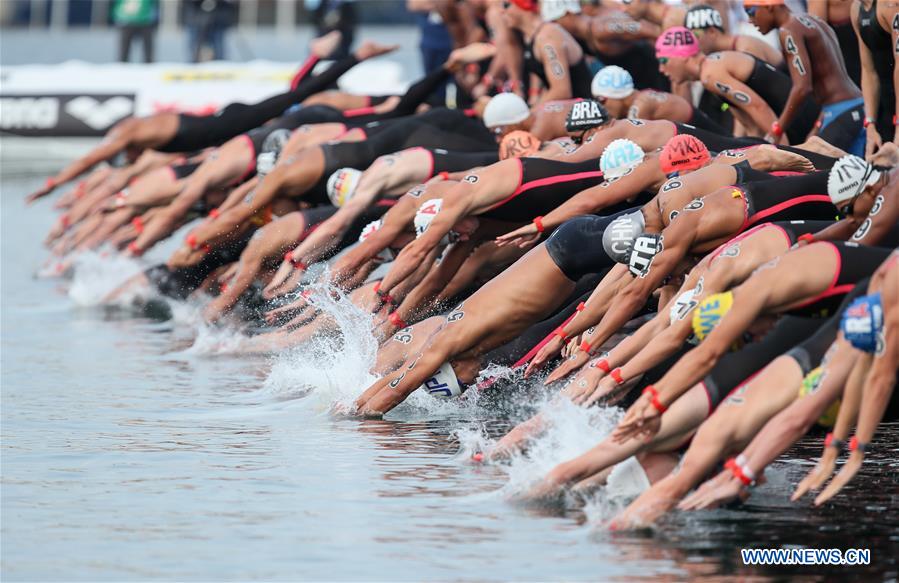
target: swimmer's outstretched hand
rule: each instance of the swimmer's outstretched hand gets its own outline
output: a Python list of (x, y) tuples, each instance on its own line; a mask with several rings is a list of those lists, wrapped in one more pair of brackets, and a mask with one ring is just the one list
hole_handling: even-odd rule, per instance
[(26, 197), (25, 202), (30, 205), (37, 200), (50, 194), (57, 186), (56, 181), (52, 178), (48, 178), (43, 186)]
[[(750, 495), (750, 491), (733, 474), (730, 470), (724, 470), (713, 478), (706, 481), (702, 486), (682, 500), (678, 505), (679, 510), (697, 510), (717, 507), (730, 501), (739, 498), (745, 501)], [(760, 481), (764, 480), (763, 476)]]
[(839, 449), (835, 447), (825, 447), (821, 457), (816, 465), (799, 484), (791, 497), (791, 501), (796, 501), (810, 491), (819, 489), (832, 475), (835, 468), (837, 457), (838, 459)]
[(539, 241), (540, 235), (535, 224), (530, 223), (515, 230), (500, 236), (495, 239), (496, 245), (499, 247), (515, 244), (520, 248), (524, 249)]
[(555, 334), (537, 353), (528, 364), (524, 373), (524, 378), (529, 378), (535, 372), (543, 368), (546, 362), (558, 354), (564, 346), (561, 339)]
[(820, 506), (829, 500), (841, 491), (854, 477), (861, 467), (864, 459), (864, 454), (857, 450), (852, 451), (847, 461), (843, 465), (840, 471), (830, 483), (816, 498), (814, 502), (815, 506)]
[(642, 438), (648, 442), (659, 430), (661, 422), (661, 413), (652, 405), (651, 396), (647, 393), (643, 393), (637, 401), (629, 408), (624, 417), (613, 432), (612, 436), (615, 443), (623, 443), (631, 439)]
[(399, 45), (386, 45), (377, 43), (373, 41), (365, 41), (355, 52), (355, 56), (360, 60), (364, 60), (372, 58), (395, 51), (399, 48)]
[(589, 353), (579, 349), (572, 354), (555, 369), (545, 380), (545, 386), (562, 379), (572, 372), (580, 368), (589, 361), (590, 357)]
[(314, 39), (310, 42), (310, 50), (313, 54), (322, 59), (328, 58), (336, 50), (340, 43), (342, 38), (342, 32), (335, 30)]
[(875, 165), (887, 167), (892, 167), (899, 166), (899, 146), (894, 142), (885, 142), (874, 154), (867, 159), (870, 162)]

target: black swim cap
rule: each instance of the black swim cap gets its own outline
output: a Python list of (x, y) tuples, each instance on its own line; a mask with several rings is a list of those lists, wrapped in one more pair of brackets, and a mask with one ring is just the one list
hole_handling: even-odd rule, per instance
[(603, 105), (597, 100), (588, 99), (574, 103), (566, 118), (566, 130), (570, 133), (581, 132), (598, 127), (605, 124), (610, 121), (611, 117)]
[(723, 20), (721, 14), (714, 8), (708, 5), (695, 5), (686, 12), (685, 21), (685, 27), (691, 30), (702, 30), (710, 28), (716, 28), (722, 32), (724, 32)]

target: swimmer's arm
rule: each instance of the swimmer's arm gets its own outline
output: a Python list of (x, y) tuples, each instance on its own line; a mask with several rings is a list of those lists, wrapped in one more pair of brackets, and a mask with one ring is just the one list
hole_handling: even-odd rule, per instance
[(218, 218), (206, 222), (197, 227), (192, 233), (197, 245), (210, 244), (226, 238), (234, 233), (245, 223), (276, 198), (289, 178), (292, 167), (288, 165), (275, 167), (259, 184), (257, 188), (250, 190), (241, 202), (221, 212)]
[(443, 200), (443, 204), (426, 231), (404, 248), (397, 257), (382, 282), (381, 290), (388, 293), (395, 286), (411, 274), (439, 244), (442, 237), (448, 233), (459, 220), (470, 214), (470, 208), (473, 198), (470, 192), (466, 193), (469, 189), (468, 184), (463, 182), (453, 188)]
[(599, 322), (605, 314), (609, 306), (618, 293), (627, 286), (631, 278), (626, 265), (616, 264), (603, 278), (585, 303), (585, 308), (576, 314), (570, 322), (560, 329), (569, 337), (573, 337), (585, 331)]
[(857, 229), (860, 223), (851, 217), (847, 217), (837, 222), (814, 234), (815, 241), (847, 241)]
[(645, 277), (634, 277), (628, 273), (631, 280), (615, 297), (589, 341), (590, 349), (600, 346), (631, 319), (644, 304), (651, 294), (678, 265), (692, 245), (695, 231), (690, 229), (686, 217), (681, 216), (664, 231), (665, 239), (665, 248), (655, 256)]
[(627, 113), (627, 119), (639, 120), (642, 119), (655, 119), (655, 110), (658, 102), (648, 97), (644, 93), (638, 94)]
[[(876, 354), (865, 385), (855, 436), (860, 443), (870, 443), (878, 426), (882, 419), (895, 387), (897, 366), (899, 366), (899, 309), (895, 308), (899, 300), (899, 294), (895, 293), (899, 287), (894, 281), (892, 287), (888, 283), (882, 293), (883, 303), (885, 314), (883, 326), (884, 334), (884, 351), (880, 354)], [(899, 273), (894, 270), (893, 281)], [(893, 293), (888, 292), (889, 287), (893, 288)]]
[(365, 263), (370, 262), (376, 255), (389, 246), (401, 235), (413, 219), (416, 210), (419, 204), (419, 199), (406, 194), (384, 216), (381, 228), (346, 253), (333, 264), (331, 272), (331, 285), (343, 285), (348, 278)]
[(218, 208), (219, 212), (222, 212), (231, 208), (239, 204), (245, 198), (248, 193), (258, 187), (259, 183), (258, 175), (254, 177), (239, 185), (230, 192), (225, 200)]
[(539, 33), (541, 50), (545, 75), (549, 85), (539, 99), (538, 105), (554, 99), (569, 99), (573, 97), (573, 93), (570, 76), (569, 64), (563, 38), (560, 32), (553, 27), (547, 27)]
[(838, 350), (826, 365), (826, 373), (817, 390), (812, 394), (795, 401), (768, 421), (743, 452), (747, 459), (747, 464), (757, 475), (761, 475), (764, 469), (810, 430), (813, 424), (842, 393), (844, 385), (858, 356), (857, 352), (842, 337), (841, 332), (836, 342)]
[(751, 88), (731, 75), (722, 62), (718, 61), (707, 64), (703, 76), (702, 83), (705, 89), (735, 106), (739, 110), (744, 112), (754, 125), (764, 134), (768, 132), (777, 118), (776, 114), (766, 102)]
[(466, 260), (470, 256), (475, 244), (471, 239), (456, 244), (443, 259), (439, 265), (434, 265), (421, 280), (404, 298), (401, 304), (395, 311), (404, 322), (419, 321), (432, 313), (437, 304), (438, 296), (455, 277)]
[(755, 281), (736, 288), (732, 309), (720, 319), (718, 324), (699, 346), (693, 349), (678, 361), (655, 386), (659, 393), (659, 400), (666, 405), (672, 403), (692, 386), (704, 378), (719, 360), (751, 325), (762, 312), (768, 303), (767, 285), (760, 285)]
[(109, 160), (125, 149), (130, 142), (131, 132), (113, 129), (108, 137), (86, 155), (73, 162), (47, 181), (43, 188), (31, 194), (26, 198), (26, 202), (30, 203), (51, 193), (57, 186), (76, 178), (101, 162)]
[(781, 28), (780, 33), (780, 40), (792, 81), (792, 86), (783, 111), (777, 121), (785, 133), (806, 99), (813, 91), (811, 64), (804, 38), (801, 34), (795, 34), (788, 28)]
[[(360, 412), (367, 416), (380, 416), (388, 412), (401, 403), (438, 369), (445, 360), (444, 355), (434, 347), (421, 353), (417, 360), (413, 362), (411, 371), (406, 365), (388, 377), (396, 385), (392, 388), (389, 382), (382, 387), (377, 393), (367, 400)], [(429, 343), (426, 348), (431, 348)]]
[[(856, 0), (852, 3), (851, 14), (851, 23), (855, 33), (859, 47), (859, 51), (861, 66), (861, 88), (864, 100), (864, 110), (867, 117), (876, 120), (879, 108), (880, 80), (877, 74), (872, 56), (866, 44), (862, 39), (858, 23), (858, 17), (860, 2)], [(875, 125), (873, 131), (877, 131)]]
[[(336, 213), (327, 219), (314, 229), (292, 253), (293, 259), (307, 265), (320, 261), (339, 244), (343, 236), (356, 220), (371, 206), (375, 203), (382, 191), (381, 187), (386, 181), (377, 175), (366, 183), (367, 171), (363, 176), (358, 187), (357, 192), (345, 205), (339, 208)], [(390, 174), (382, 170), (379, 174)]]

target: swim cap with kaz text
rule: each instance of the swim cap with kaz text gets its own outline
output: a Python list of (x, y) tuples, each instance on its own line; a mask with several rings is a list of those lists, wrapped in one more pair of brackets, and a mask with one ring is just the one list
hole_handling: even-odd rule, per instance
[(566, 119), (566, 130), (571, 133), (581, 132), (595, 128), (605, 124), (610, 120), (610, 116), (604, 106), (595, 100), (590, 99), (577, 102), (574, 104)]

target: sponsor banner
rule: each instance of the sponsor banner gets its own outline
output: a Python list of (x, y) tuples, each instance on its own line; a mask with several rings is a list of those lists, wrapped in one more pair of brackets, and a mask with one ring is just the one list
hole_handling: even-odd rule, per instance
[(135, 94), (75, 95), (35, 95), (0, 95), (0, 130), (10, 134), (33, 137), (53, 136), (74, 137), (101, 136), (118, 121), (133, 114), (135, 107)]
[[(287, 90), (300, 64), (254, 61), (249, 63), (214, 62), (197, 65), (160, 64), (96, 64), (69, 62), (58, 65), (35, 65), (0, 67), (2, 110), (0, 121), (3, 132), (29, 136), (100, 136), (117, 121), (129, 115), (147, 116), (164, 110), (207, 115), (232, 102), (253, 103)], [(400, 65), (388, 60), (360, 64), (342, 77), (338, 85), (342, 91), (377, 95), (396, 92), (405, 87)]]

